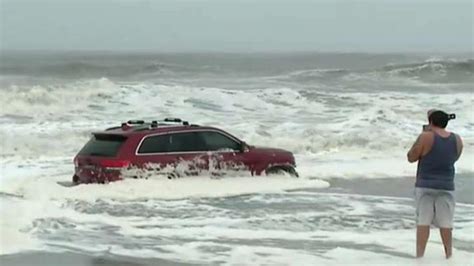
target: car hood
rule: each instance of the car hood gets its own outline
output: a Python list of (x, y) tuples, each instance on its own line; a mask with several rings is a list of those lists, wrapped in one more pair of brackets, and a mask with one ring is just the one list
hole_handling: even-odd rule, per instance
[(291, 152), (286, 150), (282, 149), (267, 147), (255, 146), (251, 146), (251, 148), (250, 149), (254, 151), (270, 153), (281, 154), (292, 154)]

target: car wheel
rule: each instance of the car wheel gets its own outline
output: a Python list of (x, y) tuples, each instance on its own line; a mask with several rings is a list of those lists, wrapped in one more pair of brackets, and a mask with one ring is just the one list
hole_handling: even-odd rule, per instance
[(265, 171), (266, 173), (266, 175), (284, 175), (286, 174), (291, 176), (292, 177), (299, 177), (298, 173), (297, 172), (294, 167), (290, 166), (274, 166), (269, 168)]
[(169, 173), (167, 177), (169, 178), (167, 179), (176, 179), (180, 177), (180, 175), (178, 173), (172, 172), (170, 173)]

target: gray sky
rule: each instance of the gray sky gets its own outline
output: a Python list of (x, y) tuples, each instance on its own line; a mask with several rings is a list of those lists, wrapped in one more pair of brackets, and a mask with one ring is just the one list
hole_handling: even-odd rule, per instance
[(473, 46), (473, 3), (469, 0), (367, 0), (363, 1), (321, 0), (254, 1), (246, 0), (136, 0), (0, 0), (0, 36), (2, 49), (55, 50), (142, 50), (187, 52), (195, 51), (251, 52), (262, 51), (347, 51), (370, 52), (461, 52), (471, 51)]

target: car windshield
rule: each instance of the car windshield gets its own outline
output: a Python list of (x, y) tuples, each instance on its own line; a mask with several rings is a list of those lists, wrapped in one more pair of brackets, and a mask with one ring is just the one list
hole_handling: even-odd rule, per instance
[(95, 134), (89, 141), (81, 150), (78, 155), (92, 156), (113, 157), (116, 156), (121, 146), (125, 141), (126, 137), (120, 135), (100, 134)]

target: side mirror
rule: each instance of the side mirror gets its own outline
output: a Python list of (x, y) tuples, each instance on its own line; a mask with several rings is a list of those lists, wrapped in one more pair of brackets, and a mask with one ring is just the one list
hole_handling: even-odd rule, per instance
[(243, 142), (242, 141), (240, 148), (240, 152), (245, 153), (245, 152), (249, 152), (250, 148), (249, 150), (249, 145), (247, 143)]

